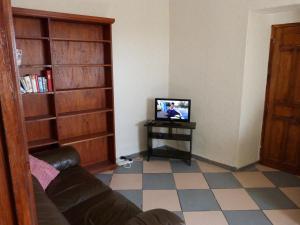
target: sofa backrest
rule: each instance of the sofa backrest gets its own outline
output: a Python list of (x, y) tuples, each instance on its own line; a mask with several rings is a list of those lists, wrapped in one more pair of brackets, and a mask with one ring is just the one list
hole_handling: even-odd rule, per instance
[(71, 146), (65, 146), (57, 149), (52, 149), (44, 151), (34, 153), (33, 155), (41, 160), (45, 161), (55, 167), (56, 169), (61, 171), (66, 169), (80, 164), (80, 157), (77, 151)]

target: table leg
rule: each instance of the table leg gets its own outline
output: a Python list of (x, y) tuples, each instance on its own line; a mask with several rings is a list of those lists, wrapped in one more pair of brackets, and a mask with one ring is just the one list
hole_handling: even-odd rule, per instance
[(151, 135), (152, 131), (152, 127), (148, 127), (147, 130), (147, 140), (148, 150), (148, 154), (147, 161), (149, 161), (152, 154), (152, 139)]

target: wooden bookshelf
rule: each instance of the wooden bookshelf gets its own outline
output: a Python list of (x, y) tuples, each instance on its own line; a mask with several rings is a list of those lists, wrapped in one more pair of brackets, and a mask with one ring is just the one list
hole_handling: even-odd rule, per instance
[(24, 113), (24, 120), (26, 127), (29, 152), (40, 151), (70, 144), (76, 148), (81, 157), (81, 164), (94, 173), (108, 168), (113, 169), (115, 165), (114, 107), (113, 94), (113, 78), (111, 26), (115, 19), (93, 17), (16, 8), (13, 10), (16, 47), (23, 51), (22, 63), (19, 67), (19, 77), (29, 74), (41, 74), (47, 69), (52, 71), (53, 91), (42, 93), (28, 93), (22, 94)]

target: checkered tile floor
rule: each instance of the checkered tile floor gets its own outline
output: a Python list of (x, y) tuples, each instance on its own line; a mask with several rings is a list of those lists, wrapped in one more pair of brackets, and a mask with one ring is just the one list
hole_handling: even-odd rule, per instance
[(155, 208), (163, 208), (174, 212), (185, 220), (187, 225), (300, 225), (300, 178), (271, 168), (260, 165), (256, 165), (239, 172), (232, 172), (220, 167), (193, 159), (191, 167), (179, 160), (166, 160), (153, 158), (149, 162), (137, 159), (128, 170), (122, 166), (113, 171), (95, 175), (115, 190), (119, 192), (145, 211)]

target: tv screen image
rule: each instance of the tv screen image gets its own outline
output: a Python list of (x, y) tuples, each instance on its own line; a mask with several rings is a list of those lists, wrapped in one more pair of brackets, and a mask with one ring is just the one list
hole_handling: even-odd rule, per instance
[(156, 115), (155, 119), (158, 120), (168, 120), (185, 121), (189, 121), (190, 119), (190, 109), (191, 101), (187, 99), (156, 99), (155, 101), (156, 109), (155, 111)]

